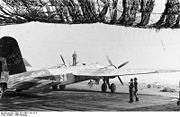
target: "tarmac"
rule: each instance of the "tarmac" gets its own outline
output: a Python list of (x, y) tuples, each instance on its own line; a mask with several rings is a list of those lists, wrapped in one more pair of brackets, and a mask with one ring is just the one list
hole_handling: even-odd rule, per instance
[(0, 102), (0, 111), (56, 111), (60, 112), (65, 111), (116, 111), (179, 111), (180, 107), (176, 105), (176, 102), (172, 102), (170, 101), (174, 98), (168, 96), (148, 94), (139, 94), (140, 101), (138, 102), (129, 103), (129, 96), (128, 92), (124, 91), (125, 89), (126, 88), (120, 87), (123, 91), (119, 90), (114, 94), (109, 92), (109, 90), (107, 93), (103, 93), (100, 91), (100, 87), (95, 87), (90, 89), (88, 86), (80, 84), (73, 84), (75, 85), (71, 85), (67, 86), (65, 91), (54, 91), (50, 90), (42, 91), (38, 93), (23, 92), (21, 93), (8, 93), (4, 95)]

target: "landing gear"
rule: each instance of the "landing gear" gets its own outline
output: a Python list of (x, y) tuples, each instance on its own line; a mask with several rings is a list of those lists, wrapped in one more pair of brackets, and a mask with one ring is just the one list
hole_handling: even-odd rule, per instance
[(177, 105), (179, 106), (180, 105), (180, 101), (177, 101)]
[(53, 85), (52, 88), (55, 92), (56, 91), (59, 89), (59, 86), (57, 85)]
[(61, 85), (59, 86), (60, 90), (63, 90), (61, 91), (65, 90), (65, 86), (67, 85)]
[(52, 89), (55, 91), (60, 90), (62, 91), (65, 90), (65, 86), (67, 85), (55, 85), (53, 87), (52, 85)]
[(101, 87), (102, 92), (106, 92), (107, 90), (107, 85), (109, 89), (110, 89), (111, 93), (115, 93), (116, 89), (116, 86), (113, 82), (110, 86), (109, 79), (104, 80), (106, 79), (103, 80), (104, 82)]
[(113, 82), (110, 87), (111, 93), (115, 93), (116, 90), (116, 86)]
[(107, 90), (107, 84), (104, 82), (101, 87), (102, 92), (106, 92)]

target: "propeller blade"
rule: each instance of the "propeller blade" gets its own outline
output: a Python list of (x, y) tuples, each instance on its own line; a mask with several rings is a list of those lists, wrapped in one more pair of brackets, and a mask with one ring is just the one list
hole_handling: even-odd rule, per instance
[(109, 64), (112, 66), (113, 66), (113, 64), (111, 60), (107, 55), (106, 57), (107, 59)]
[(118, 77), (118, 78), (121, 84), (124, 85), (123, 82), (119, 76)]
[(119, 66), (118, 65), (118, 69), (124, 66), (130, 62), (128, 61), (126, 62), (125, 62)]
[(62, 55), (60, 55), (62, 61), (65, 66), (66, 64)]

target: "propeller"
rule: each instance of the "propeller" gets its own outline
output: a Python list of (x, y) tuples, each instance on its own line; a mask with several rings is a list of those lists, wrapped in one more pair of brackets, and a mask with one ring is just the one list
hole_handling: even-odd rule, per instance
[(107, 55), (106, 57), (107, 59), (109, 64), (112, 66), (114, 66), (111, 60)]
[(122, 80), (121, 79), (119, 75), (118, 78), (121, 84), (124, 85)]
[(62, 61), (64, 65), (66, 65), (65, 61), (62, 55), (60, 55)]
[[(106, 57), (107, 59), (109, 64), (111, 65), (109, 66), (113, 66), (117, 69), (120, 69), (121, 68), (130, 62), (127, 61), (123, 63), (117, 67), (112, 63), (111, 59), (107, 56)], [(121, 84), (124, 85), (122, 80), (121, 79), (119, 75), (118, 78)]]
[(118, 66), (118, 70), (119, 69), (129, 63), (129, 61), (127, 61), (122, 64)]

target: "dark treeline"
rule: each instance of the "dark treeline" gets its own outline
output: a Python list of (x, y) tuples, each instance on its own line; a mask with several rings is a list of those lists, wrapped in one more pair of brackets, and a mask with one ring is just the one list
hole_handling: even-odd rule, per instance
[(0, 25), (15, 24), (28, 22), (35, 21), (51, 23), (65, 23), (69, 24), (90, 23), (94, 23), (98, 22), (117, 25), (137, 27), (148, 28), (179, 28), (179, 22), (180, 18), (179, 13), (179, 9), (180, 5), (179, 0), (167, 0), (164, 11), (158, 21), (150, 25), (150, 20), (154, 6), (155, 6), (155, 0), (3, 0), (3, 3), (0, 4)]

